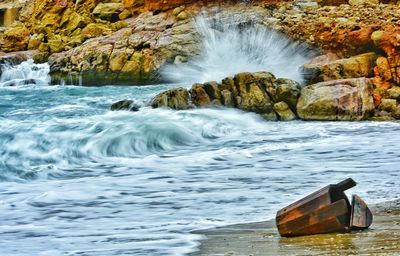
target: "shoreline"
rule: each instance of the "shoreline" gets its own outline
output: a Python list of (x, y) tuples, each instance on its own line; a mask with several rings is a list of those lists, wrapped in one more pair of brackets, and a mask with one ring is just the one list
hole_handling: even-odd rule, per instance
[(400, 226), (400, 200), (374, 204), (371, 208), (374, 219), (373, 223), (369, 229), (361, 232), (343, 233), (345, 234), (336, 233), (288, 238), (284, 238), (280, 237), (275, 225), (275, 220), (252, 223), (232, 225), (205, 230), (192, 232), (199, 235), (203, 235), (206, 239), (201, 241), (197, 251), (191, 254), (192, 256), (213, 255), (229, 256), (240, 255), (335, 255), (343, 254), (348, 255), (400, 255)]

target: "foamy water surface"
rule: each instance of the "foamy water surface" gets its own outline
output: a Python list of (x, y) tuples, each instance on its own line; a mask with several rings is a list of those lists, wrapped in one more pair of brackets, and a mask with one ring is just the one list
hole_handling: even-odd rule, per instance
[(200, 237), (190, 233), (194, 230), (235, 223), (265, 220), (272, 218), (278, 209), (320, 187), (351, 176), (360, 184), (349, 193), (358, 193), (369, 203), (396, 199), (399, 195), (400, 139), (398, 135), (400, 124), (396, 122), (268, 122), (253, 114), (230, 109), (204, 109), (176, 111), (144, 107), (138, 112), (110, 112), (109, 108), (112, 102), (126, 98), (134, 99), (143, 106), (156, 93), (174, 85), (158, 85), (143, 87), (103, 87), (99, 88), (27, 85), (16, 87), (2, 86), (0, 92), (0, 255), (184, 255), (196, 249)]

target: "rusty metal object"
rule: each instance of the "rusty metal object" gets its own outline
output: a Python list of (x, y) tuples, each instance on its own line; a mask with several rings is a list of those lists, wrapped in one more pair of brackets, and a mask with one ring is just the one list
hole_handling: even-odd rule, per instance
[(284, 208), (277, 212), (276, 221), (279, 232), (281, 236), (286, 237), (339, 232), (346, 232), (351, 231), (351, 228), (358, 229), (363, 229), (368, 227), (372, 222), (372, 215), (365, 203), (358, 197), (353, 197), (353, 208), (349, 201), (344, 192), (344, 191), (353, 187), (357, 184), (353, 179), (349, 178), (337, 184), (329, 185), (296, 202)]
[(350, 223), (350, 228), (353, 230), (360, 230), (368, 228), (372, 224), (373, 218), (372, 214), (370, 210), (364, 201), (357, 195), (353, 195), (352, 200), (352, 205)]

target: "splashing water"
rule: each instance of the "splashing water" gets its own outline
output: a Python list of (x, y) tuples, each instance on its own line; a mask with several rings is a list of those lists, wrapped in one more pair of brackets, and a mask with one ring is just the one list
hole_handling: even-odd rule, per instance
[(39, 64), (35, 64), (31, 58), (30, 60), (25, 61), (18, 65), (7, 64), (1, 65), (1, 71), (0, 86), (16, 86), (33, 84), (42, 86), (49, 85), (51, 81), (50, 72), (50, 67), (48, 63)]
[(196, 18), (195, 23), (203, 45), (202, 53), (185, 64), (179, 65), (168, 65), (162, 72), (163, 77), (174, 82), (198, 82), (217, 81), (240, 72), (250, 72), (267, 71), (272, 73), (277, 77), (293, 79), (299, 82), (303, 82), (303, 74), (300, 67), (309, 60), (314, 54), (307, 45), (291, 41), (284, 35), (259, 24), (244, 22), (239, 15), (239, 18), (231, 17), (227, 20), (215, 19), (203, 15)]

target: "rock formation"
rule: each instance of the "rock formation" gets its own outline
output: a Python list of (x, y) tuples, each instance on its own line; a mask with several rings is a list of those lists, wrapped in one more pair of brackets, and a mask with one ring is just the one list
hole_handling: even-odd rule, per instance
[(373, 86), (369, 79), (363, 78), (357, 78), (353, 79), (334, 80), (315, 84), (305, 87), (302, 91), (297, 107), (298, 115), (304, 120), (332, 120), (351, 121), (364, 120), (371, 117), (375, 108), (373, 100)]
[[(299, 118), (306, 120), (325, 120), (356, 121), (370, 119), (374, 114), (375, 107), (373, 97), (373, 85), (369, 78), (358, 78), (334, 80), (318, 83), (302, 88), (296, 82), (286, 79), (277, 79), (270, 73), (264, 72), (256, 73), (241, 73), (225, 79), (220, 83), (212, 82), (201, 84), (194, 84), (190, 90), (183, 88), (171, 89), (156, 96), (151, 102), (151, 106), (155, 108), (165, 107), (179, 110), (198, 107), (229, 107), (259, 114), (268, 120), (276, 120), (287, 121)], [(388, 106), (383, 110), (395, 112), (397, 108), (396, 100), (384, 102)], [(394, 96), (398, 97), (400, 92), (393, 92)]]
[(296, 118), (296, 107), (301, 88), (299, 84), (293, 81), (286, 79), (276, 79), (273, 74), (266, 72), (258, 72), (256, 73), (239, 73), (234, 76), (223, 79), (221, 83), (213, 82), (209, 82), (202, 84), (194, 84), (190, 90), (183, 88), (172, 89), (161, 93), (154, 98), (151, 102), (152, 107), (157, 108), (162, 107), (166, 107), (179, 110), (197, 107), (227, 107), (236, 108), (250, 112), (254, 112), (262, 116), (268, 120), (292, 120)]

